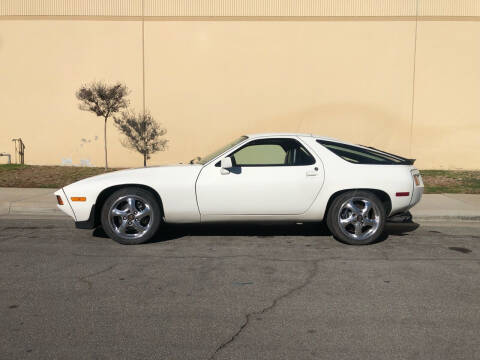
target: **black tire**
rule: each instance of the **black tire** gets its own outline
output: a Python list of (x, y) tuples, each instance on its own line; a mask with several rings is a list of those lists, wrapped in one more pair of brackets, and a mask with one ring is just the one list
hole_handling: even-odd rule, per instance
[[(327, 226), (335, 238), (340, 241), (352, 245), (365, 245), (373, 243), (378, 240), (383, 233), (385, 225), (386, 215), (385, 207), (381, 200), (372, 192), (362, 190), (354, 191), (356, 190), (343, 193), (335, 197), (327, 213)], [(368, 210), (367, 202), (370, 203), (371, 210)], [(361, 229), (357, 233), (357, 227)]]
[(137, 187), (127, 187), (118, 190), (111, 194), (102, 206), (101, 215), (101, 221), (103, 229), (110, 238), (123, 245), (134, 245), (144, 243), (151, 239), (157, 232), (162, 221), (162, 216), (161, 209), (157, 199), (150, 191)]

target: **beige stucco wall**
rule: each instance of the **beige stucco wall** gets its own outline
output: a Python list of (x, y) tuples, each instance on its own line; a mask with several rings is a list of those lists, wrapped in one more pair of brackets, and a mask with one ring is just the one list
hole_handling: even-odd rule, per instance
[[(417, 165), (422, 168), (480, 168), (480, 22), (473, 20), (419, 21), (415, 64), (415, 19), (351, 19), (214, 19), (167, 19), (151, 18), (145, 21), (145, 103), (154, 116), (168, 129), (169, 149), (152, 157), (151, 164), (185, 161), (208, 152), (239, 135), (252, 132), (289, 131), (311, 132), (373, 146), (418, 159)], [(0, 151), (13, 152), (12, 138), (21, 137), (26, 143), (26, 161), (31, 164), (61, 164), (63, 158), (71, 158), (75, 165), (85, 158), (98, 167), (103, 165), (103, 122), (92, 114), (78, 110), (74, 92), (82, 83), (97, 80), (125, 82), (131, 90), (131, 104), (139, 111), (142, 106), (142, 23), (140, 19), (44, 18), (27, 19), (6, 17), (0, 21)], [(109, 157), (111, 166), (141, 166), (141, 156), (120, 146), (120, 133), (109, 123)]]
[[(120, 80), (127, 84), (131, 91), (130, 99), (133, 107), (140, 109), (142, 101), (142, 74), (141, 23), (130, 21), (14, 20), (0, 22), (0, 152), (13, 152), (12, 138), (21, 137), (26, 145), (25, 159), (28, 164), (61, 164), (63, 159), (71, 159), (77, 166), (83, 158), (97, 166), (103, 166), (103, 121), (94, 115), (78, 109), (75, 93), (82, 83), (97, 80), (112, 82)], [(110, 121), (108, 129), (111, 166), (131, 166), (141, 164), (137, 155), (121, 146), (118, 132)], [(0, 158), (3, 163), (7, 158)]]
[(419, 159), (419, 166), (431, 168), (442, 168), (453, 169), (457, 168), (480, 169), (480, 21), (429, 21), (419, 23), (416, 62), (414, 119), (412, 133), (412, 155)]
[(341, 138), (358, 143), (372, 144), (401, 153), (408, 153), (408, 145), (411, 105), (414, 23), (397, 21), (348, 22), (282, 21), (228, 22), (202, 21), (146, 22), (146, 101), (151, 110), (167, 126), (172, 142), (168, 154), (175, 159), (187, 159), (212, 149), (221, 142), (244, 133), (280, 131), (308, 132)]

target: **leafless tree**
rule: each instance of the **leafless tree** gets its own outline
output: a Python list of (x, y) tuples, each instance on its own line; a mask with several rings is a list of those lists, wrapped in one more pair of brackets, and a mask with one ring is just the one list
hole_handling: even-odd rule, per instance
[(156, 152), (165, 150), (167, 146), (168, 140), (160, 138), (167, 133), (166, 129), (161, 127), (159, 123), (157, 123), (149, 112), (136, 114), (132, 112), (123, 112), (120, 117), (115, 117), (114, 122), (117, 127), (125, 136), (125, 139), (121, 142), (125, 147), (136, 150), (143, 155), (144, 165), (145, 167), (147, 164), (147, 159), (150, 159), (150, 155)]
[(128, 106), (129, 102), (127, 98), (126, 98), (129, 92), (127, 86), (119, 82), (113, 85), (109, 85), (103, 82), (96, 81), (89, 84), (82, 85), (76, 93), (76, 97), (80, 101), (79, 106), (81, 110), (93, 112), (98, 116), (104, 118), (104, 140), (105, 162), (105, 170), (108, 170), (107, 145), (107, 122), (108, 118)]

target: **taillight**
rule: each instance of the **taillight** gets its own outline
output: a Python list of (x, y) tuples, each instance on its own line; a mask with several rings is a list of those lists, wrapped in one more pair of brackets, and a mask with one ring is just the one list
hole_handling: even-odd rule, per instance
[(416, 186), (420, 186), (420, 174), (413, 174), (414, 181)]
[(62, 196), (56, 195), (58, 205), (64, 205), (63, 201), (61, 197)]

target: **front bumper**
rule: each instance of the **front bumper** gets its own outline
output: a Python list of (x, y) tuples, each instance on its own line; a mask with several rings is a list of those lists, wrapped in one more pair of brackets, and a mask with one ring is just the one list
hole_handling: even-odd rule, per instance
[[(82, 217), (78, 218), (78, 212), (74, 210), (69, 198), (63, 188), (56, 191), (54, 195), (61, 198), (63, 204), (57, 204), (57, 207), (65, 213), (73, 218), (75, 222), (75, 226), (80, 229), (92, 229), (98, 226), (97, 216), (96, 211), (95, 204), (91, 205), (83, 203), (81, 204), (80, 213)], [(77, 209), (78, 211), (78, 204)]]
[(71, 217), (76, 221), (77, 220), (74, 212), (70, 202), (67, 196), (62, 188), (53, 193), (55, 194), (54, 195), (61, 198), (63, 204), (59, 204), (57, 200), (57, 207), (62, 211)]
[(91, 208), (90, 214), (88, 219), (83, 221), (75, 221), (75, 227), (79, 229), (92, 229), (96, 227), (98, 225), (96, 221), (95, 210), (95, 203)]

